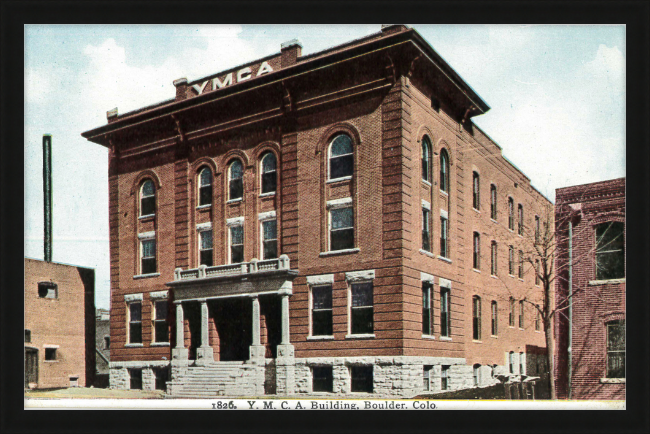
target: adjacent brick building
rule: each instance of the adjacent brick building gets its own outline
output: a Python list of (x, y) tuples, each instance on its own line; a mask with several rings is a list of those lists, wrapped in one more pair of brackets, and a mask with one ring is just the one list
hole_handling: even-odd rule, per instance
[(304, 57), (296, 40), (282, 45), (281, 52), (196, 81), (176, 80), (175, 98), (122, 115), (115, 109), (108, 112), (108, 124), (82, 134), (85, 138), (109, 148), (111, 276), (111, 388), (165, 388), (175, 396), (325, 393), (368, 393), (407, 396), (427, 390), (455, 389), (491, 384), (498, 373), (538, 375), (545, 350), (544, 336), (531, 306), (519, 300), (541, 301), (541, 290), (527, 266), (518, 264), (517, 248), (550, 204), (520, 171), (501, 155), (501, 148), (470, 120), (490, 108), (414, 29), (392, 24), (373, 35)]
[(95, 374), (94, 269), (25, 258), (25, 387), (34, 388), (58, 388), (91, 385)]
[(585, 399), (625, 399), (625, 178), (556, 189), (556, 231), (558, 242), (556, 293), (556, 307), (564, 313), (555, 317), (556, 362), (555, 366), (556, 391), (558, 398)]

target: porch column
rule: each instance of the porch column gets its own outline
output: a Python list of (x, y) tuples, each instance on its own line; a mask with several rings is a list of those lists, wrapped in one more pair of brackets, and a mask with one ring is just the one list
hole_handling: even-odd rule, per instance
[(261, 345), (260, 328), (260, 308), (259, 299), (257, 294), (251, 294), (252, 302), (252, 344), (250, 347), (250, 361), (261, 365), (264, 364), (266, 348)]
[(290, 342), (290, 322), (289, 297), (292, 293), (292, 281), (285, 281), (278, 292), (281, 297), (281, 342), (277, 347), (276, 372), (276, 392), (281, 395), (283, 394), (290, 395), (294, 394), (296, 389), (295, 380), (295, 364), (294, 347)]
[(289, 301), (289, 297), (292, 293), (292, 282), (288, 281), (282, 286), (278, 294), (282, 297), (281, 300), (281, 345), (290, 345), (290, 322)]
[(188, 362), (189, 354), (189, 349), (184, 347), (184, 314), (182, 305), (182, 301), (175, 301), (176, 309), (176, 347), (172, 349), (172, 360), (175, 362), (182, 362), (186, 364)]
[(207, 303), (207, 299), (198, 299), (201, 306), (201, 346), (197, 350), (197, 361), (207, 362), (214, 360), (213, 354), (213, 350), (209, 344), (209, 332), (208, 323), (209, 315)]

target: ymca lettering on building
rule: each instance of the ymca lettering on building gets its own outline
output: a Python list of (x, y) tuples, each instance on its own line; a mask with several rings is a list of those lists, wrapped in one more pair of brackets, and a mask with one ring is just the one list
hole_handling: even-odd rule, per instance
[[(162, 388), (173, 396), (333, 394), (371, 393), (388, 396), (411, 396), (426, 391), (450, 390), (494, 384), (498, 375), (540, 375), (545, 336), (534, 327), (535, 314), (523, 307), (509, 320), (515, 314), (493, 276), (500, 273), (508, 277), (508, 247), (516, 248), (519, 236), (509, 225), (508, 204), (518, 204), (517, 225), (530, 225), (548, 203), (530, 184), (529, 179), (504, 158), (499, 147), (470, 120), (490, 108), (414, 29), (392, 24), (373, 35), (305, 57), (297, 40), (282, 44), (280, 53), (196, 81), (176, 80), (175, 98), (128, 113), (108, 112), (108, 124), (87, 132), (82, 136), (109, 149), (111, 268), (111, 388)], [(523, 274), (513, 278), (510, 293), (519, 300), (536, 290), (534, 278)], [(497, 244), (491, 269), (485, 247), (481, 266), (480, 245)]]

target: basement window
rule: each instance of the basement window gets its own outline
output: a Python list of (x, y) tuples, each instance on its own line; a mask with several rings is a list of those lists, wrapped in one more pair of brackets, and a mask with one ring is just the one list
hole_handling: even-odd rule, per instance
[(431, 374), (433, 367), (432, 365), (424, 365), (423, 368), (423, 390), (425, 391), (429, 391), (430, 389), (430, 382)]
[(57, 360), (57, 348), (45, 348), (45, 360), (48, 361), (53, 361)]
[(373, 393), (373, 366), (353, 366), (350, 368), (351, 374), (351, 391), (356, 392)]
[(167, 382), (169, 381), (169, 368), (164, 367), (162, 368), (154, 368), (153, 371), (155, 378), (155, 390), (166, 390), (167, 386)]
[(128, 369), (129, 374), (130, 378), (130, 389), (135, 390), (142, 390), (142, 369)]
[(54, 299), (58, 298), (58, 285), (52, 282), (38, 282), (38, 294), (40, 298), (45, 298)]
[(333, 392), (333, 366), (314, 366), (312, 369), (312, 386), (313, 392)]

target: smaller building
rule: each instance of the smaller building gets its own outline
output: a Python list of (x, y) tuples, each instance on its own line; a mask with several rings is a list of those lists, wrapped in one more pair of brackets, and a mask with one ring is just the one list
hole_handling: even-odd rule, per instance
[(109, 386), (110, 342), (110, 311), (106, 309), (97, 308), (95, 316), (95, 327), (96, 331), (95, 336), (96, 365), (94, 386), (97, 387), (107, 388)]
[(24, 340), (25, 360), (25, 387), (42, 389), (46, 388), (81, 387), (93, 384), (95, 369), (95, 328), (94, 289), (95, 269), (25, 258), (25, 292), (24, 296), (25, 310)]
[(607, 181), (556, 189), (556, 232), (558, 251), (556, 259), (556, 308), (563, 313), (555, 315), (555, 369), (556, 393), (558, 398), (579, 399), (625, 399), (625, 177)]

